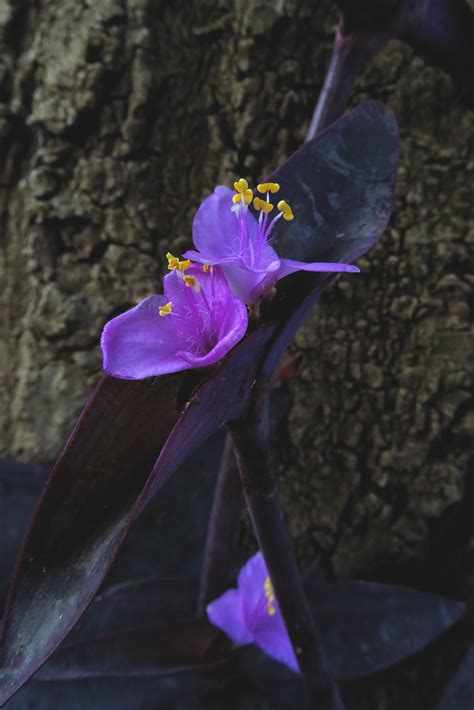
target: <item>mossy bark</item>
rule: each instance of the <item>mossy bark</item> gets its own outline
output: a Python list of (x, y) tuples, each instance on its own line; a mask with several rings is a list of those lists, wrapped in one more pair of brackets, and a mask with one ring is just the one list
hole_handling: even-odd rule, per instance
[[(337, 15), (331, 1), (203, 0), (178, 4), (169, 0), (61, 0), (0, 0), (0, 220), (0, 446), (2, 453), (45, 464), (56, 457), (101, 369), (98, 335), (107, 319), (158, 289), (167, 248), (180, 252), (190, 245), (191, 218), (203, 196), (217, 184), (241, 175), (255, 181), (291, 153), (303, 140), (328, 62)], [(340, 279), (322, 301), (291, 347), (302, 358), (298, 376), (288, 383), (293, 403), (275, 449), (291, 529), (301, 561), (319, 556), (336, 574), (384, 577), (474, 600), (473, 483), (468, 478), (472, 424), (472, 331), (468, 301), (472, 287), (472, 205), (474, 121), (447, 75), (427, 65), (402, 43), (391, 42), (358, 83), (354, 104), (372, 96), (393, 107), (401, 127), (402, 153), (394, 217), (379, 246), (361, 262), (361, 276)], [(360, 708), (429, 707), (431, 687), (400, 680), (402, 671), (361, 700)]]

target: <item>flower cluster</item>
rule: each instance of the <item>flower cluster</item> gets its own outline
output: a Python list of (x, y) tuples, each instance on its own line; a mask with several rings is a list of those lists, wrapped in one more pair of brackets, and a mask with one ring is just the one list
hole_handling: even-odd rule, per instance
[(238, 645), (255, 644), (265, 653), (294, 671), (299, 672), (298, 664), (277, 603), (272, 584), (263, 556), (260, 552), (250, 558), (241, 570), (238, 579), (238, 588), (229, 590), (208, 605), (207, 612), (210, 622), (223, 631)]
[[(339, 263), (316, 262), (308, 263), (279, 258), (269, 241), (275, 224), (281, 219), (292, 221), (294, 217), (291, 207), (284, 199), (277, 202), (277, 215), (269, 219), (275, 208), (270, 197), (280, 191), (279, 183), (270, 182), (259, 184), (256, 191), (262, 196), (254, 196), (246, 180), (241, 179), (234, 183), (235, 194), (225, 186), (218, 186), (211, 195), (204, 200), (195, 217), (193, 227), (193, 241), (198, 251), (187, 251), (184, 256), (202, 264), (219, 264), (223, 271), (233, 292), (248, 305), (254, 303), (281, 278), (300, 270), (318, 272), (358, 272), (357, 267)], [(252, 205), (259, 218), (249, 210)]]
[(167, 253), (170, 272), (164, 279), (164, 296), (150, 296), (133, 308), (108, 322), (103, 331), (101, 341), (104, 371), (116, 378), (139, 379), (214, 364), (230, 351), (244, 336), (248, 323), (246, 304), (254, 304), (280, 279), (295, 271), (358, 272), (355, 266), (337, 263), (308, 263), (279, 258), (269, 242), (277, 220), (293, 221), (294, 216), (291, 206), (282, 198), (274, 206), (270, 197), (279, 193), (280, 187), (275, 181), (257, 185), (257, 195), (250, 189), (246, 180), (241, 179), (234, 183), (235, 192), (221, 185), (200, 205), (193, 224), (193, 241), (197, 250), (185, 252), (183, 261)]

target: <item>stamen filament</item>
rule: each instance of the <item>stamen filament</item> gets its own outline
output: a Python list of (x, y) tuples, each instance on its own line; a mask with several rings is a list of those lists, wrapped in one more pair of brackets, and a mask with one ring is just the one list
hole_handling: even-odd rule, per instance
[(264, 235), (264, 238), (266, 241), (271, 232), (276, 222), (284, 216), (283, 212), (279, 212), (272, 220), (266, 231)]

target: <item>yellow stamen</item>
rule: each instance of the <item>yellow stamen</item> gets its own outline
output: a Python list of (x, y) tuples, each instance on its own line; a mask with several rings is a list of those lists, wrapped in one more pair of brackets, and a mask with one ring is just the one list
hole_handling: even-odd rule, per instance
[(184, 281), (186, 286), (191, 287), (197, 292), (199, 292), (200, 288), (200, 284), (194, 276), (184, 275), (183, 278)]
[(267, 600), (267, 613), (271, 616), (276, 613), (276, 608), (274, 603), (276, 600), (271, 580), (269, 576), (267, 576), (264, 582), (264, 589)]
[(257, 185), (257, 189), (261, 194), (265, 194), (267, 192), (275, 193), (279, 191), (280, 187), (281, 186), (277, 183), (269, 182), (265, 183), (262, 183)]
[(189, 268), (191, 264), (191, 260), (184, 260), (180, 261), (177, 257), (174, 257), (169, 251), (166, 255), (168, 261), (168, 268), (171, 270), (176, 270), (180, 272), (185, 272)]
[(280, 201), (279, 201), (277, 206), (279, 210), (283, 213), (283, 218), (288, 221), (292, 221), (294, 219), (294, 215), (292, 209), (286, 201), (282, 200)]
[(172, 303), (170, 300), (169, 302), (159, 308), (159, 315), (163, 317), (171, 314), (172, 312)]
[(261, 210), (265, 213), (268, 213), (272, 211), (274, 206), (269, 202), (258, 197), (255, 197), (253, 201), (253, 205), (254, 207), (257, 211)]
[(253, 192), (248, 186), (248, 182), (242, 178), (235, 182), (234, 183), (234, 188), (237, 194), (233, 196), (233, 203), (236, 204), (242, 201), (245, 205), (249, 205), (251, 203), (253, 196)]
[(207, 273), (210, 271), (211, 265), (207, 264), (204, 264), (203, 267), (203, 271)]

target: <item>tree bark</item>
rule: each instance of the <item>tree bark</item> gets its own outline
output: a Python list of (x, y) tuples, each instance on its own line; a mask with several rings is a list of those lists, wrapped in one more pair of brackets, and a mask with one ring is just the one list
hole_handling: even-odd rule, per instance
[[(177, 4), (169, 0), (61, 0), (0, 0), (0, 315), (0, 452), (42, 464), (55, 459), (100, 371), (99, 333), (106, 320), (158, 289), (167, 249), (179, 253), (190, 246), (192, 215), (213, 186), (241, 176), (255, 182), (290, 154), (304, 139), (330, 57), (337, 15), (331, 1), (202, 0)], [(472, 254), (473, 114), (464, 108), (448, 75), (425, 64), (401, 43), (391, 42), (358, 81), (352, 103), (371, 97), (385, 102), (395, 111), (401, 127), (402, 159), (393, 219), (379, 246), (360, 262), (361, 276), (340, 280), (324, 297), (291, 348), (303, 357), (299, 375), (290, 385), (294, 402), (275, 453), (290, 528), (301, 564), (320, 556), (325, 567), (339, 575), (357, 575), (421, 586), (473, 601), (473, 483), (468, 481), (469, 423), (472, 419), (472, 333), (469, 306)], [(439, 689), (428, 673), (422, 683), (401, 669), (354, 690), (351, 708), (428, 708)]]

